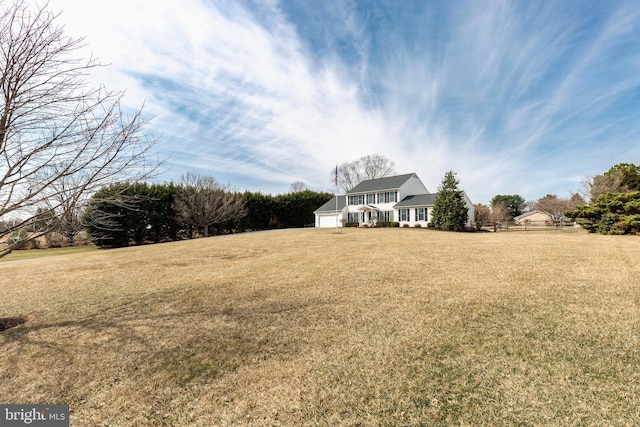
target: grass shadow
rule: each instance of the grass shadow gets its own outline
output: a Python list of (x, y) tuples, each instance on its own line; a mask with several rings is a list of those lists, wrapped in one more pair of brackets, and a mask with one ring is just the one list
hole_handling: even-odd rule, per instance
[(0, 317), (0, 332), (10, 329), (25, 323), (29, 320), (28, 317), (22, 316), (18, 316), (14, 317)]

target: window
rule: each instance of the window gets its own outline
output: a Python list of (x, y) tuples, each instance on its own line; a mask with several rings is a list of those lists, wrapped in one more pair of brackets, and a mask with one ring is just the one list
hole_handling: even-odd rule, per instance
[(415, 211), (416, 217), (416, 221), (425, 221), (426, 219), (426, 208), (416, 208), (416, 213)]
[(409, 221), (409, 209), (400, 209), (399, 212), (399, 220), (402, 221)]
[(360, 213), (358, 212), (349, 212), (348, 215), (348, 222), (360, 222)]
[(388, 222), (393, 221), (393, 211), (380, 211), (378, 215), (379, 216), (379, 220), (383, 222)]
[(367, 194), (367, 204), (374, 204), (375, 202), (375, 194), (373, 193), (369, 194)]
[(378, 193), (378, 203), (389, 203), (396, 202), (397, 200), (397, 192), (380, 192), (382, 193)]
[(348, 198), (348, 204), (351, 205), (360, 205), (364, 204), (364, 195), (362, 194), (358, 195), (350, 195)]

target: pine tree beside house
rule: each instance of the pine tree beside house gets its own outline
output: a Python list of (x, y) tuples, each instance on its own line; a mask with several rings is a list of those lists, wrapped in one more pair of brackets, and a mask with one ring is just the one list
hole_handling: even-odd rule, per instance
[(465, 202), (463, 191), (459, 189), (459, 181), (453, 171), (449, 171), (445, 175), (438, 190), (434, 204), (433, 215), (431, 223), (434, 228), (442, 230), (457, 231), (464, 231), (468, 218), (468, 209)]

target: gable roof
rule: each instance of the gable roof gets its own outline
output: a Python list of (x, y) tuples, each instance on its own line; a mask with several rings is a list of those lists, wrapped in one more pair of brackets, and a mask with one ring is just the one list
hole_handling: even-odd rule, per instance
[(418, 177), (414, 172), (410, 174), (398, 175), (362, 181), (349, 191), (346, 193), (348, 194), (379, 191), (388, 190), (394, 190), (400, 187), (412, 177)]
[(341, 211), (346, 205), (346, 195), (341, 195), (339, 196), (335, 196), (327, 202), (314, 211), (314, 213), (329, 212), (336, 212), (336, 197), (338, 197), (338, 211)]
[(433, 193), (431, 194), (425, 194), (411, 195), (406, 197), (400, 202), (395, 205), (394, 204), (394, 208), (407, 207), (411, 207), (430, 206), (434, 205), (437, 194)]

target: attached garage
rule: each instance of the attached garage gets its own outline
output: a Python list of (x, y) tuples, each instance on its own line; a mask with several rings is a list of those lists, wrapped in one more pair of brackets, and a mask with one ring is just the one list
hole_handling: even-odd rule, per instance
[[(346, 196), (337, 196), (337, 202), (335, 197), (330, 200), (315, 211), (314, 210), (315, 220), (315, 227), (320, 228), (335, 228), (337, 220), (337, 227), (342, 227), (346, 208)], [(336, 201), (337, 203), (337, 211), (336, 208)]]
[(316, 227), (321, 228), (333, 228), (337, 226), (340, 227), (343, 225), (339, 219), (339, 215), (335, 214), (316, 214)]

